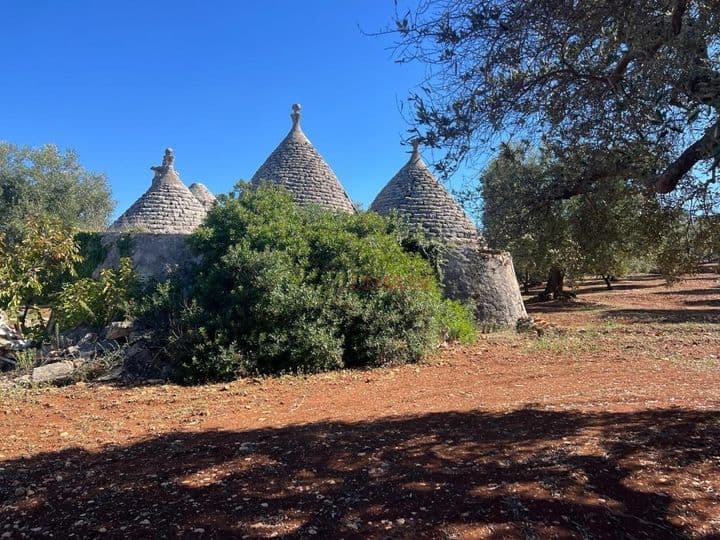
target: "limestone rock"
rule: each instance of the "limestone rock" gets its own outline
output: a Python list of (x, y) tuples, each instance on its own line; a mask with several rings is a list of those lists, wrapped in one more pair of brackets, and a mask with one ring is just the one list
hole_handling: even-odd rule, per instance
[(31, 348), (35, 345), (31, 340), (27, 340), (10, 325), (8, 320), (4, 313), (0, 311), (0, 369), (4, 369), (16, 366), (17, 360), (13, 353), (23, 351)]
[(118, 322), (111, 322), (105, 329), (105, 336), (107, 340), (112, 340), (127, 339), (133, 331), (134, 327), (134, 323), (131, 321), (120, 321)]
[(49, 364), (34, 368), (31, 377), (32, 382), (36, 384), (62, 384), (70, 381), (75, 373), (75, 364), (71, 361), (63, 361)]
[(355, 207), (335, 174), (303, 132), (300, 126), (300, 106), (295, 104), (291, 115), (293, 125), (289, 133), (252, 177), (251, 184), (256, 186), (265, 180), (284, 186), (291, 194), (297, 203), (303, 205), (316, 204), (330, 210), (355, 213)]

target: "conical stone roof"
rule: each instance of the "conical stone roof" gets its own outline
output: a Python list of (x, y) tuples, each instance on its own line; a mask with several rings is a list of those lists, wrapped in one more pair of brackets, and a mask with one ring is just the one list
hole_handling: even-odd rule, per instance
[(421, 227), (429, 238), (452, 244), (471, 242), (485, 244), (476, 227), (460, 206), (434, 176), (421, 157), (417, 142), (414, 141), (412, 154), (409, 160), (380, 192), (370, 206), (370, 210), (386, 216), (394, 209), (412, 225)]
[(266, 180), (285, 186), (299, 205), (317, 204), (327, 209), (354, 213), (355, 207), (333, 171), (320, 155), (300, 128), (300, 105), (294, 104), (291, 116), (293, 123), (291, 130), (285, 138), (271, 154), (251, 179), (251, 184), (257, 186), (261, 181)]
[(189, 190), (202, 205), (206, 211), (210, 210), (216, 201), (216, 198), (209, 190), (204, 184), (197, 182), (189, 185)]
[(110, 232), (130, 231), (152, 233), (190, 233), (202, 223), (207, 212), (205, 208), (182, 182), (174, 168), (174, 155), (172, 149), (168, 148), (165, 153), (162, 165), (151, 167), (155, 174), (150, 188), (123, 214), (110, 227)]

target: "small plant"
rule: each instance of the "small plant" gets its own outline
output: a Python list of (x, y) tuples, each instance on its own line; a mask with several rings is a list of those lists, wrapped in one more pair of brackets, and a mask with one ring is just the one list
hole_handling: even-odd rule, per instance
[(440, 321), (441, 329), (446, 339), (450, 341), (456, 341), (465, 344), (471, 344), (476, 341), (478, 330), (475, 321), (472, 308), (458, 301), (448, 300), (444, 300), (440, 314)]
[(106, 258), (108, 249), (102, 245), (102, 235), (99, 233), (81, 232), (74, 236), (79, 248), (79, 252), (82, 258), (75, 266), (76, 271), (78, 278), (91, 278), (94, 272)]
[(28, 371), (35, 367), (37, 360), (37, 351), (33, 349), (29, 349), (31, 350), (18, 351), (13, 354), (16, 362), (15, 369), (21, 371)]
[(99, 279), (84, 278), (71, 283), (66, 284), (57, 296), (54, 305), (55, 323), (61, 328), (66, 329), (85, 324), (96, 327), (102, 327), (117, 319), (126, 315), (130, 312), (132, 299), (137, 291), (139, 283), (137, 276), (133, 269), (131, 260), (127, 258), (122, 258), (118, 270), (106, 269), (101, 270)]
[(12, 318), (23, 308), (18, 322), (25, 332), (27, 329), (27, 318), (34, 305), (45, 301), (60, 288), (64, 278), (75, 274), (74, 266), (81, 260), (78, 248), (73, 236), (73, 230), (56, 219), (34, 216), (26, 219), (20, 236), (11, 241), (0, 231), (0, 309), (5, 310)]

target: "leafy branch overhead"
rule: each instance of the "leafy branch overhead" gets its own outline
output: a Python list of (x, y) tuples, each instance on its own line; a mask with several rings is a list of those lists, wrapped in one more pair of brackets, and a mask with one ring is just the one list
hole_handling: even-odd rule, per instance
[(428, 66), (428, 78), (411, 98), (415, 111), (415, 130), (427, 145), (448, 149), (437, 168), (448, 174), (465, 158), (488, 149), (489, 144), (499, 139), (520, 138), (549, 149), (559, 160), (581, 160), (575, 175), (557, 180), (559, 196), (566, 197), (593, 190), (597, 183), (618, 177), (635, 182), (650, 192), (667, 193), (700, 181), (692, 174), (696, 165), (706, 167), (696, 172), (714, 171), (720, 160), (720, 2), (716, 0), (621, 0), (578, 2), (547, 0), (425, 0), (413, 11), (396, 16), (397, 58), (400, 62), (420, 61)]

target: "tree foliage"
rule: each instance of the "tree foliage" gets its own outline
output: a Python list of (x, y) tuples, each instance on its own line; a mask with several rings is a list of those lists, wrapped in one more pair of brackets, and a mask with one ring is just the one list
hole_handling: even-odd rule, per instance
[(118, 269), (105, 268), (100, 271), (98, 279), (87, 277), (65, 283), (52, 303), (55, 322), (61, 330), (66, 330), (82, 324), (100, 328), (131, 313), (133, 309), (133, 302), (137, 300), (141, 292), (139, 280), (137, 275), (133, 268), (131, 258), (121, 258)]
[[(38, 302), (46, 301), (50, 295), (59, 289), (64, 278), (75, 274), (75, 265), (81, 258), (74, 237), (73, 230), (56, 218), (37, 216), (26, 217), (21, 228), (21, 235), (10, 242), (4, 232), (0, 231), (0, 309), (5, 310), (14, 318), (20, 308), (30, 306)], [(24, 325), (24, 315), (19, 322)]]
[(620, 0), (577, 2), (549, 0), (426, 0), (413, 11), (397, 16), (398, 61), (420, 61), (428, 65), (428, 76), (420, 91), (410, 97), (414, 105), (417, 135), (428, 145), (448, 149), (438, 168), (449, 173), (464, 156), (481, 154), (494, 139), (524, 138), (547, 149), (563, 167), (542, 195), (546, 198), (565, 198), (595, 190), (606, 181), (614, 183), (618, 177), (634, 182), (647, 193), (679, 192), (703, 199), (712, 188), (720, 155), (720, 0)]
[(104, 230), (114, 206), (106, 176), (88, 171), (80, 164), (76, 153), (72, 150), (62, 153), (54, 144), (35, 149), (0, 141), (0, 231), (6, 234), (8, 242), (19, 233), (26, 216), (40, 216), (55, 219), (64, 226), (70, 226), (82, 230)]
[(571, 277), (579, 277), (585, 274), (603, 276), (610, 287), (610, 277), (624, 275), (630, 271), (657, 264), (661, 253), (668, 260), (665, 269), (672, 276), (681, 268), (671, 269), (671, 260), (679, 261), (669, 250), (668, 231), (678, 230), (684, 212), (672, 211), (654, 199), (649, 199), (635, 186), (619, 179), (605, 182), (597, 190), (569, 199), (548, 200), (542, 196), (558, 174), (560, 165), (541, 153), (504, 145), (500, 154), (490, 163), (481, 176), (482, 196), (484, 200), (483, 222), (485, 234), (490, 244), (510, 251), (521, 279), (526, 284), (543, 278), (554, 267)]

